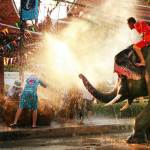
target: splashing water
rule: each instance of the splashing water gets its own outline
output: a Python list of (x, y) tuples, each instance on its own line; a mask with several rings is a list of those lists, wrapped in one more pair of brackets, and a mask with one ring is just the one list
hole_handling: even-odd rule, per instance
[[(114, 75), (113, 76), (113, 71), (114, 57), (116, 53), (124, 49), (130, 45), (129, 34), (129, 30), (126, 21), (128, 17), (134, 16), (134, 4), (136, 1), (123, 0), (119, 1), (113, 0), (105, 1), (105, 2), (99, 6), (94, 7), (89, 13), (84, 14), (82, 18), (78, 18), (73, 20), (59, 35), (52, 35), (47, 33), (44, 37), (44, 48), (37, 57), (38, 63), (44, 64), (46, 72), (46, 76), (45, 78), (50, 85), (55, 89), (68, 89), (74, 86), (83, 87), (78, 77), (78, 73), (83, 73), (95, 84), (103, 80), (112, 80)], [(38, 70), (41, 72), (41, 69)]]

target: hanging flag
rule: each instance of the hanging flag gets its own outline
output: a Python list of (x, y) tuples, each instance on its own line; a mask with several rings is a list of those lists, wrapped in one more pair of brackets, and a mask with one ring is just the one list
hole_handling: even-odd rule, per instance
[(10, 58), (5, 57), (5, 61), (4, 64), (7, 65), (8, 65), (9, 59)]
[(19, 24), (17, 23), (16, 22), (16, 27), (19, 28)]
[(13, 66), (15, 63), (16, 57), (14, 57), (12, 61)]
[(12, 64), (11, 63), (11, 58), (8, 58), (8, 65)]
[(17, 39), (10, 42), (5, 45), (4, 45), (0, 47), (0, 51), (4, 52), (5, 54), (10, 53), (14, 51), (16, 51), (18, 39), (20, 38), (17, 38)]
[(21, 15), (20, 13), (21, 20), (25, 20), (23, 21), (30, 20), (35, 20), (33, 19), (37, 20), (38, 18), (38, 1), (40, 0), (21, 0)]
[(17, 44), (15, 40), (13, 41), (12, 42), (16, 48)]
[(13, 64), (13, 58), (10, 58), (10, 64)]
[(11, 48), (10, 44), (8, 44), (6, 45), (9, 50), (11, 50)]
[(4, 34), (5, 35), (7, 35), (9, 33), (7, 28), (0, 30), (0, 32)]

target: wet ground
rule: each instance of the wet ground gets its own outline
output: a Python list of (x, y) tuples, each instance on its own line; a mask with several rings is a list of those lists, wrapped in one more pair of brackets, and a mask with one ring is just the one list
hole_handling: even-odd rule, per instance
[(92, 136), (85, 136), (62, 138), (55, 138), (51, 139), (47, 138), (41, 139), (42, 138), (28, 140), (24, 140), (10, 141), (0, 142), (0, 149), (13, 150), (148, 150), (150, 149), (150, 145), (146, 144), (141, 145), (135, 144), (130, 145), (126, 143), (126, 141), (127, 137), (132, 133), (119, 133), (117, 134), (111, 134)]
[[(132, 125), (134, 121), (131, 119), (121, 119), (95, 118), (93, 119), (84, 121), (85, 125), (80, 125), (72, 122), (64, 124), (62, 124), (52, 123), (51, 126), (47, 127), (43, 127), (37, 128), (38, 132), (35, 131), (29, 128), (23, 128), (11, 129), (2, 125), (1, 124), (0, 129), (1, 135), (3, 131), (13, 134), (17, 131), (26, 132), (30, 132), (32, 136), (34, 133), (36, 136), (36, 138), (29, 138), (21, 137), (13, 140), (11, 139), (4, 140), (0, 140), (0, 149), (7, 150), (150, 150), (150, 145), (146, 144), (140, 145), (135, 144), (129, 145), (126, 143), (126, 139), (132, 134), (131, 131), (125, 130), (127, 131), (123, 133), (121, 130), (116, 130), (116, 126), (122, 125), (127, 126), (127, 123), (128, 124)], [(92, 135), (90, 134), (82, 136), (80, 135), (75, 135), (63, 137), (51, 137), (53, 136), (48, 137), (44, 136), (40, 137), (40, 135), (44, 131), (48, 134), (54, 130), (52, 129), (56, 130), (60, 129), (62, 126), (66, 128), (62, 129), (65, 134), (64, 129), (66, 130), (68, 127), (72, 127), (77, 130), (81, 130), (82, 129), (77, 127), (87, 127), (86, 130), (84, 128), (84, 132), (87, 132), (87, 130), (91, 129), (91, 126), (98, 129), (99, 130), (103, 130), (107, 128), (101, 128), (101, 126), (105, 126), (105, 124), (108, 128), (108, 125), (116, 125), (109, 131), (113, 131), (115, 133), (107, 132), (98, 132), (98, 134)], [(24, 136), (24, 134), (23, 134), (19, 136)]]
[[(63, 123), (51, 122), (50, 126), (43, 127), (43, 126), (40, 127), (39, 125), (38, 130), (43, 129), (49, 128), (50, 129), (55, 129), (65, 127), (63, 128), (72, 127), (79, 127), (94, 126), (115, 125), (133, 125), (134, 123), (134, 119), (129, 118), (127, 119), (110, 118), (99, 117), (91, 117), (90, 119), (86, 119), (83, 121), (83, 125), (82, 123), (81, 125), (79, 120), (70, 120), (65, 123)], [(32, 128), (30, 127), (31, 126), (24, 128), (19, 127), (15, 129), (12, 129), (4, 124), (5, 123), (0, 122), (0, 133), (6, 131), (4, 132), (20, 131), (30, 130)]]

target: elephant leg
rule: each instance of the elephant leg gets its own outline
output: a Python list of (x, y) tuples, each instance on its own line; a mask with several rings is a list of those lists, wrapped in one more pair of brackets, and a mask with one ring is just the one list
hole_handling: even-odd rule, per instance
[[(149, 96), (149, 100), (148, 105), (150, 105), (150, 73), (147, 73), (150, 71), (148, 71), (145, 76), (146, 81), (147, 85), (148, 92)], [(146, 129), (146, 131), (147, 139), (150, 140), (150, 123), (149, 121), (149, 125)], [(150, 108), (149, 109), (150, 111)]]
[[(145, 142), (143, 143), (147, 142), (148, 131), (150, 124), (150, 100), (147, 105), (141, 113), (136, 117), (134, 131), (134, 135), (133, 135), (129, 138), (127, 142), (130, 143), (141, 143)], [(147, 72), (146, 76), (147, 88), (148, 86), (147, 90), (148, 88), (149, 99), (150, 97), (150, 76)]]
[[(146, 128), (147, 130), (150, 124), (150, 117), (147, 116), (150, 116), (150, 102), (143, 111), (136, 117), (134, 130), (134, 134), (130, 137), (129, 138), (127, 141), (129, 143), (147, 143), (148, 140), (147, 139)], [(148, 133), (148, 130), (147, 131)]]
[(146, 132), (147, 139), (150, 141), (150, 127), (148, 127), (145, 132)]

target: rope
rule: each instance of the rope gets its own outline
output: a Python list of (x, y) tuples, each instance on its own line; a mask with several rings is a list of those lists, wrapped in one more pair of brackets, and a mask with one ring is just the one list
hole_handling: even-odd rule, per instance
[(60, 4), (59, 6), (60, 1), (59, 1), (56, 6), (57, 8), (59, 4), (58, 14), (57, 18), (58, 16), (57, 21), (57, 32), (58, 30), (58, 23), (60, 10)]
[[(10, 25), (2, 23), (0, 23), (1, 26), (3, 26), (14, 29), (19, 30), (20, 30), (20, 28)], [(35, 32), (28, 30), (24, 30), (27, 32), (37, 35), (42, 36), (43, 34), (39, 32)]]
[[(86, 6), (86, 5), (74, 2), (72, 2), (65, 0), (52, 0), (54, 1), (65, 2), (71, 4), (77, 5), (83, 7), (93, 8), (90, 6)], [(74, 0), (74, 1), (75, 1), (76, 0)]]
[[(69, 8), (68, 13), (70, 12), (73, 7), (74, 4), (71, 4), (73, 5)], [(77, 0), (74, 0), (73, 3), (76, 3)]]

